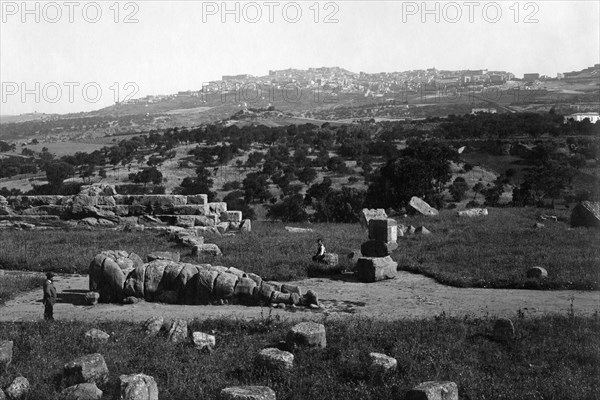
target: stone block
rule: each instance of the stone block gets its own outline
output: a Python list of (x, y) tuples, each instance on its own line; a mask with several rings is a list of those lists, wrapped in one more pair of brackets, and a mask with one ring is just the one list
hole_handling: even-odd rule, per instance
[(242, 221), (242, 212), (240, 211), (225, 211), (220, 213), (220, 220), (223, 222), (232, 222), (241, 223)]
[(200, 205), (207, 205), (208, 203), (208, 198), (206, 194), (198, 194), (196, 195), (188, 195), (187, 198), (187, 204)]
[(175, 319), (172, 324), (167, 336), (168, 341), (175, 343), (184, 342), (188, 339), (188, 325), (186, 320), (182, 319)]
[(107, 333), (103, 331), (96, 328), (91, 328), (93, 329), (88, 330), (84, 335), (86, 339), (92, 342), (99, 343), (105, 343), (109, 341), (110, 335)]
[(203, 216), (208, 214), (208, 209), (207, 205), (191, 205), (187, 204), (189, 205), (174, 206), (172, 211), (174, 215), (194, 215)]
[(439, 211), (432, 207), (427, 203), (423, 200), (418, 197), (413, 196), (409, 203), (409, 208), (413, 210), (417, 213), (427, 216), (435, 216), (439, 215)]
[(13, 341), (0, 341), (0, 372), (6, 369), (12, 361), (14, 344)]
[(204, 244), (204, 237), (200, 236), (183, 236), (180, 241), (182, 245), (188, 247), (192, 248), (196, 246), (199, 246)]
[(385, 257), (387, 256), (398, 247), (397, 242), (385, 242), (374, 240), (369, 240), (361, 245), (360, 253), (365, 257)]
[(100, 298), (100, 294), (99, 293), (94, 291), (91, 291), (85, 294), (85, 301), (86, 305), (97, 305)]
[(214, 227), (218, 222), (219, 224), (219, 219), (217, 215), (212, 214), (210, 215), (203, 215), (195, 216), (195, 226), (198, 227)]
[(387, 219), (387, 215), (384, 209), (366, 209), (366, 208), (361, 211), (359, 221), (363, 229), (369, 229), (369, 221), (372, 219)]
[(362, 257), (357, 261), (355, 273), (360, 281), (369, 283), (370, 282), (375, 282), (387, 279), (393, 279), (396, 275), (397, 263), (392, 260), (388, 255), (387, 257), (379, 257), (375, 258), (369, 257)]
[(241, 232), (250, 232), (251, 230), (251, 220), (249, 219), (243, 219), (241, 223), (239, 228)]
[(271, 370), (282, 371), (288, 371), (293, 369), (294, 361), (294, 355), (289, 352), (280, 350), (276, 348), (266, 348), (261, 350), (257, 356), (256, 362), (260, 365), (265, 367)]
[(465, 217), (470, 217), (487, 216), (488, 214), (488, 209), (476, 208), (465, 210), (456, 212), (458, 216)]
[(195, 223), (195, 216), (193, 215), (177, 215), (176, 218), (175, 225), (179, 227), (188, 228), (193, 228)]
[(395, 358), (379, 353), (373, 352), (369, 354), (370, 361), (369, 370), (371, 374), (375, 376), (390, 373), (395, 371), (397, 367), (397, 361)]
[(209, 213), (212, 213), (220, 215), (223, 212), (227, 211), (227, 203), (223, 202), (210, 202), (209, 204), (208, 202)]
[(293, 349), (298, 346), (325, 348), (326, 346), (326, 334), (325, 325), (313, 322), (302, 322), (292, 327), (287, 335), (286, 342), (288, 349)]
[(63, 370), (63, 374), (68, 386), (80, 383), (91, 383), (100, 384), (105, 383), (108, 378), (108, 369), (105, 360), (101, 354), (96, 353), (79, 357), (64, 365)]
[(235, 287), (237, 283), (239, 278), (235, 275), (228, 273), (220, 273), (217, 277), (214, 283), (214, 293), (217, 298), (221, 299), (225, 299), (229, 298), (233, 296), (235, 291)]
[(155, 316), (157, 317), (152, 317), (145, 321), (143, 325), (143, 329), (146, 335), (149, 336), (154, 336), (158, 334), (162, 328), (164, 323), (164, 318), (161, 316)]
[(216, 224), (216, 228), (217, 228), (220, 234), (224, 234), (229, 228), (229, 223), (227, 222), (221, 222)]
[(386, 243), (391, 242), (395, 243), (397, 240), (397, 223), (395, 220), (387, 218), (389, 219), (371, 219), (369, 222), (369, 239), (384, 242)]
[(219, 396), (219, 400), (276, 400), (276, 395), (274, 391), (270, 388), (265, 386), (240, 386), (236, 387), (230, 387), (222, 389)]
[(158, 400), (158, 387), (153, 377), (139, 373), (141, 374), (121, 375), (118, 382), (117, 391), (119, 395), (118, 400)]
[(214, 335), (207, 334), (202, 332), (193, 332), (192, 337), (193, 342), (196, 349), (202, 350), (206, 349), (211, 350), (215, 347), (216, 343), (216, 339)]
[(430, 381), (426, 382), (423, 382), (407, 392), (405, 400), (458, 400), (458, 388), (456, 383), (447, 381)]
[(60, 400), (102, 400), (103, 392), (93, 383), (82, 383), (72, 386), (68, 387), (63, 390), (60, 395)]
[(29, 382), (24, 376), (19, 376), (14, 379), (5, 392), (9, 400), (20, 400), (25, 399), (30, 390), (30, 386)]
[(194, 246), (192, 249), (192, 255), (197, 256), (205, 255), (212, 256), (222, 256), (222, 253), (218, 246), (215, 244), (208, 243), (210, 244), (205, 244)]
[(547, 278), (548, 274), (547, 270), (541, 267), (535, 266), (536, 267), (529, 268), (526, 273), (527, 278), (534, 279), (542, 279)]

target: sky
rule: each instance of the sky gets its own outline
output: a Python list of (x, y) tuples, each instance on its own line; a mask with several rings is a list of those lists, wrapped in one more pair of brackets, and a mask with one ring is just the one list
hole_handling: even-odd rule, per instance
[(354, 72), (388, 72), (432, 68), (453, 70), (468, 69), (506, 70), (521, 78), (524, 73), (535, 72), (555, 77), (557, 73), (583, 69), (600, 62), (600, 1), (397, 1), (231, 1), (83, 1), (2, 1), (0, 5), (0, 79), (1, 85), (0, 114), (7, 115), (35, 112), (64, 113), (94, 110), (111, 105), (118, 99), (201, 89), (204, 83), (229, 75), (246, 73), (261, 76), (274, 69), (340, 66)]

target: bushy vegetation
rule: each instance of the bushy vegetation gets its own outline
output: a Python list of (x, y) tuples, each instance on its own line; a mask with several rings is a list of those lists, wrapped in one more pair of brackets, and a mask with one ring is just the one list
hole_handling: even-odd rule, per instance
[[(79, 356), (99, 351), (104, 357), (110, 373), (110, 381), (101, 387), (108, 399), (113, 397), (118, 375), (143, 372), (154, 377), (157, 382), (161, 400), (216, 399), (221, 388), (238, 385), (267, 385), (275, 391), (278, 399), (344, 400), (349, 399), (401, 399), (409, 389), (426, 380), (449, 380), (457, 383), (460, 399), (507, 399), (516, 400), (549, 399), (575, 400), (597, 398), (600, 394), (597, 373), (600, 362), (600, 322), (597, 317), (549, 316), (543, 318), (514, 320), (518, 338), (514, 343), (503, 344), (489, 339), (493, 320), (464, 317), (460, 319), (441, 316), (431, 320), (399, 321), (381, 321), (361, 318), (325, 321), (328, 345), (324, 350), (300, 349), (295, 351), (294, 370), (288, 373), (268, 371), (255, 363), (256, 354), (263, 348), (275, 346), (284, 338), (292, 323), (266, 317), (258, 321), (216, 320), (192, 321), (190, 330), (216, 334), (217, 346), (211, 354), (193, 349), (190, 344), (167, 344), (164, 338), (144, 338), (140, 325), (124, 322), (108, 322), (0, 323), (0, 337), (14, 341), (15, 353), (6, 373), (0, 379), (0, 386), (6, 386), (17, 374), (27, 377), (33, 386), (28, 399), (56, 400), (64, 385), (61, 379), (62, 365)], [(382, 378), (369, 376), (367, 365), (369, 352), (384, 353), (398, 360), (398, 370)], [(84, 339), (84, 333), (94, 327), (108, 332), (112, 337), (107, 344), (91, 344)]]

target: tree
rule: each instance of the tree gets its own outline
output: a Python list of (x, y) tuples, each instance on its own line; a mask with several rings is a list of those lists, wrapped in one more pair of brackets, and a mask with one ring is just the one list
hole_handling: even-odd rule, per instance
[(298, 178), (299, 180), (307, 185), (309, 184), (316, 179), (317, 175), (317, 171), (313, 168), (307, 166), (298, 172)]
[(312, 218), (317, 222), (353, 223), (359, 221), (359, 216), (364, 204), (365, 195), (365, 191), (360, 191), (354, 188), (343, 187), (341, 190), (333, 190), (328, 192), (322, 200), (316, 202), (315, 207), (316, 211)]
[(517, 206), (534, 205), (541, 205), (545, 199), (549, 198), (553, 200), (559, 197), (564, 190), (570, 185), (575, 174), (575, 170), (566, 163), (552, 160), (538, 167), (534, 167), (528, 170), (521, 185), (513, 190), (513, 204)]
[(249, 173), (243, 182), (244, 197), (247, 203), (251, 203), (257, 200), (263, 202), (272, 196), (271, 195), (267, 188), (268, 184), (266, 175), (259, 173)]
[(212, 192), (211, 190), (214, 181), (209, 177), (211, 176), (210, 171), (203, 166), (201, 166), (196, 169), (196, 177), (187, 177), (183, 179), (181, 183), (179, 188), (176, 189), (177, 193), (184, 195), (203, 194), (207, 195), (210, 201), (216, 197), (216, 193)]
[(449, 188), (450, 193), (454, 201), (458, 202), (464, 199), (465, 193), (470, 188), (463, 177), (456, 177), (452, 184)]
[(305, 210), (302, 196), (298, 194), (295, 195), (287, 196), (282, 201), (268, 207), (267, 218), (274, 220), (280, 220), (284, 222), (304, 222), (308, 220), (308, 215)]
[(63, 183), (63, 181), (74, 174), (74, 168), (72, 165), (62, 161), (52, 162), (46, 165), (46, 176), (49, 183), (52, 186), (60, 187)]
[(408, 147), (401, 152), (401, 156), (396, 159), (391, 159), (380, 169), (379, 176), (369, 187), (367, 194), (366, 206), (377, 208), (391, 208), (398, 209), (406, 206), (412, 196), (422, 197), (426, 201), (434, 202), (438, 199), (440, 194), (451, 177), (450, 161), (458, 161), (458, 154), (445, 144), (433, 142), (411, 142)]
[(157, 185), (161, 183), (163, 177), (161, 172), (155, 167), (148, 167), (137, 173), (133, 173), (129, 175), (129, 179), (136, 183), (143, 183), (145, 187), (150, 182)]

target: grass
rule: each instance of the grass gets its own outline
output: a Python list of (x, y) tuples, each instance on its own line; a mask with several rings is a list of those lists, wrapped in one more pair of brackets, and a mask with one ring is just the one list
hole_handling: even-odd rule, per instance
[[(145, 338), (139, 326), (126, 322), (87, 323), (70, 321), (50, 323), (0, 323), (0, 338), (14, 341), (15, 348), (12, 362), (0, 380), (0, 386), (6, 387), (17, 374), (27, 377), (32, 386), (28, 400), (56, 400), (63, 385), (61, 378), (62, 366), (73, 358), (94, 352), (100, 352), (107, 361), (111, 381), (101, 387), (108, 399), (114, 394), (115, 380), (119, 375), (143, 372), (156, 378), (162, 400), (216, 399), (221, 388), (237, 385), (267, 385), (275, 391), (278, 399), (336, 400), (341, 399), (400, 399), (413, 386), (426, 380), (449, 380), (457, 383), (460, 399), (562, 399), (591, 399), (600, 397), (600, 385), (597, 378), (600, 361), (600, 322), (598, 317), (548, 316), (536, 319), (514, 319), (518, 340), (507, 344), (491, 341), (488, 337), (493, 321), (489, 319), (439, 317), (431, 320), (386, 322), (367, 319), (326, 320), (327, 346), (324, 350), (300, 349), (295, 351), (295, 365), (292, 373), (266, 371), (254, 363), (255, 356), (262, 348), (272, 346), (284, 339), (290, 325), (271, 318), (253, 321), (229, 320), (191, 321), (190, 331), (212, 332), (218, 339), (213, 353), (202, 353), (188, 344), (170, 344), (163, 337)], [(384, 353), (398, 360), (398, 370), (382, 379), (370, 377), (366, 371), (368, 352)], [(101, 345), (86, 343), (83, 333), (94, 326), (112, 334), (109, 342)]]
[[(425, 225), (434, 234), (424, 237), (415, 236), (404, 238), (392, 257), (399, 262), (399, 268), (433, 277), (441, 283), (459, 287), (553, 289), (599, 290), (600, 286), (598, 270), (600, 263), (600, 230), (581, 228), (571, 229), (560, 214), (560, 222), (544, 221), (545, 229), (533, 229), (537, 216), (544, 213), (552, 213), (553, 210), (508, 208), (489, 209), (489, 216), (472, 219), (457, 217), (454, 213), (446, 212), (432, 218), (422, 217), (410, 218), (406, 222), (416, 226)], [(543, 280), (527, 279), (525, 275), (528, 268), (539, 265), (548, 271), (548, 277)]]
[[(444, 211), (437, 217), (408, 217), (399, 221), (404, 225), (425, 226), (434, 234), (427, 236), (414, 235), (398, 238), (399, 247), (392, 254), (401, 269), (430, 276), (442, 283), (459, 287), (557, 289), (598, 290), (600, 285), (597, 269), (600, 264), (600, 231), (586, 228), (570, 229), (565, 221), (566, 215), (559, 215), (559, 222), (546, 221), (543, 229), (532, 228), (538, 216), (551, 210), (521, 208), (490, 209), (488, 217), (470, 218), (458, 218), (454, 212)], [(357, 224), (292, 224), (300, 227), (311, 228), (314, 232), (302, 233), (288, 233), (282, 223), (254, 222), (252, 233), (233, 236), (208, 235), (204, 240), (208, 243), (216, 243), (225, 255), (221, 257), (192, 257), (189, 249), (179, 247), (153, 232), (131, 233), (108, 230), (38, 231), (0, 232), (0, 268), (6, 269), (86, 273), (90, 261), (102, 250), (119, 249), (135, 252), (143, 258), (151, 251), (164, 250), (181, 251), (183, 261), (208, 263), (236, 268), (257, 274), (268, 280), (293, 280), (305, 278), (312, 264), (311, 257), (316, 251), (316, 238), (323, 238), (327, 251), (338, 253), (342, 268), (350, 268), (347, 253), (358, 249), (368, 236)], [(526, 279), (527, 268), (540, 265), (548, 271), (549, 277), (543, 280)]]
[(0, 275), (0, 305), (15, 297), (16, 294), (41, 287), (45, 279), (43, 276), (17, 273), (4, 273)]

